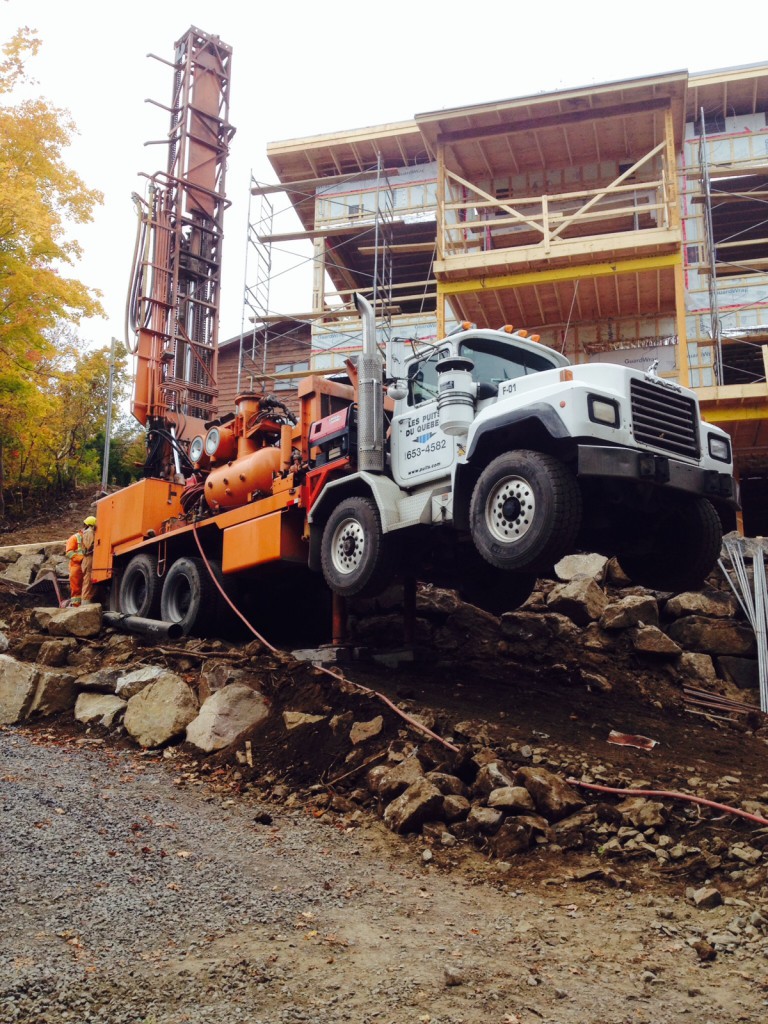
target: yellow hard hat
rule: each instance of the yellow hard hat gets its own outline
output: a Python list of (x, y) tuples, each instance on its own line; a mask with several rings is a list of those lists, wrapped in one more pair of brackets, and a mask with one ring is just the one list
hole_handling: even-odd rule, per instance
[(96, 517), (91, 515), (84, 519), (84, 525), (92, 527), (96, 526), (97, 522)]

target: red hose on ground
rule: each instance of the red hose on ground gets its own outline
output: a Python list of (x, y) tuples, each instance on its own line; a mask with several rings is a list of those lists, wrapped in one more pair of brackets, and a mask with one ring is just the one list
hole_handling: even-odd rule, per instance
[[(399, 708), (386, 696), (376, 691), (348, 679), (340, 672), (335, 672), (321, 665), (316, 665), (316, 669), (324, 674), (328, 675), (336, 681), (345, 683), (362, 693), (380, 700), (390, 708), (413, 728), (434, 740), (453, 752), (458, 752), (459, 748), (412, 718)], [(261, 635), (242, 613), (236, 607), (219, 583), (206, 556), (198, 536), (197, 524), (193, 524), (192, 532), (202, 559), (210, 576), (221, 595), (232, 610), (262, 645), (274, 654), (281, 653)]]
[(567, 782), (572, 785), (596, 791), (626, 796), (637, 796), (676, 799), (687, 801), (709, 807), (738, 816), (762, 825), (768, 826), (768, 819), (744, 811), (738, 808), (680, 792), (673, 791), (634, 789), (623, 789), (594, 784), (585, 783), (570, 777)]

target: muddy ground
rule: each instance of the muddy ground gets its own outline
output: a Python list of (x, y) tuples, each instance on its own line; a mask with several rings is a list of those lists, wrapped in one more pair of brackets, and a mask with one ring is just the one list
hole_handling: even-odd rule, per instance
[[(766, 826), (719, 810), (668, 798), (664, 835), (686, 855), (664, 861), (641, 851), (545, 842), (503, 861), (479, 838), (444, 846), (437, 832), (399, 836), (384, 827), (376, 799), (364, 786), (365, 769), (395, 744), (416, 744), (428, 764), (439, 767), (446, 750), (415, 731), (380, 700), (288, 660), (265, 663), (276, 701), (295, 710), (345, 713), (362, 722), (383, 713), (386, 728), (356, 761), (329, 742), (292, 741), (277, 723), (254, 737), (252, 766), (228, 753), (203, 757), (183, 745), (142, 754), (121, 738), (89, 733), (68, 717), (0, 730), (0, 791), (4, 807), (2, 929), (10, 947), (1, 975), (0, 1021), (93, 1021), (99, 1024), (344, 1021), (438, 1024), (546, 1024), (654, 1022), (763, 1021), (768, 1003), (768, 883)], [(726, 722), (687, 703), (674, 669), (649, 662), (640, 668), (616, 664), (611, 690), (595, 688), (554, 659), (512, 660), (466, 636), (448, 645), (417, 649), (417, 661), (394, 668), (357, 660), (342, 666), (347, 679), (379, 692), (463, 749), (494, 750), (513, 767), (536, 763), (564, 777), (610, 786), (679, 791), (768, 815), (768, 744), (762, 715)], [(252, 648), (209, 641), (153, 646), (131, 637), (131, 664), (162, 662), (194, 680), (207, 658), (259, 665)], [(5, 598), (0, 613), (18, 644), (26, 613)], [(611, 730), (653, 738), (651, 751), (609, 743)], [(604, 799), (607, 817), (618, 799), (583, 790), (590, 800)], [(732, 850), (758, 850), (758, 861), (740, 862)], [(22, 530), (2, 542), (30, 540)], [(104, 658), (104, 648), (93, 643), (93, 658)]]

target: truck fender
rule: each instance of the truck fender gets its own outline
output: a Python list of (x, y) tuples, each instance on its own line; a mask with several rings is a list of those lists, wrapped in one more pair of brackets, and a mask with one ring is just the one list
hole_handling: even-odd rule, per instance
[[(540, 402), (522, 408), (511, 410), (500, 409), (497, 414), (494, 408), (489, 411), (490, 415), (481, 418), (468, 438), (468, 447), (466, 460), (470, 461), (492, 436), (502, 431), (513, 435), (512, 447), (523, 447), (538, 448), (537, 440), (543, 437), (557, 441), (570, 439), (571, 435), (562, 418), (551, 405)], [(500, 445), (494, 437), (493, 442), (494, 454), (500, 454), (508, 445)]]
[(312, 506), (307, 518), (310, 525), (310, 537), (309, 568), (316, 571), (320, 569), (320, 543), (324, 525), (331, 512), (340, 501), (352, 496), (372, 498), (376, 502), (384, 534), (394, 529), (399, 522), (399, 502), (402, 496), (401, 490), (390, 478), (365, 472), (361, 472), (329, 483), (323, 490)]

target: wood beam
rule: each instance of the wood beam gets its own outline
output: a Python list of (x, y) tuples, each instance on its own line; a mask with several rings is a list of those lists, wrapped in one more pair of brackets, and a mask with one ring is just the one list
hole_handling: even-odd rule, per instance
[(646, 114), (654, 110), (662, 110), (670, 106), (669, 99), (660, 99), (567, 113), (548, 115), (517, 122), (505, 121), (493, 125), (463, 129), (441, 133), (437, 138), (437, 144), (453, 144), (465, 141), (475, 141), (479, 139), (566, 125), (583, 123), (620, 117), (627, 117)]
[(513, 288), (589, 278), (609, 277), (621, 273), (638, 273), (681, 266), (682, 253), (677, 252), (666, 255), (615, 261), (608, 263), (588, 264), (557, 268), (553, 268), (518, 274), (508, 274), (455, 282), (443, 281), (439, 282), (439, 291), (446, 295), (476, 292), (501, 288)]

